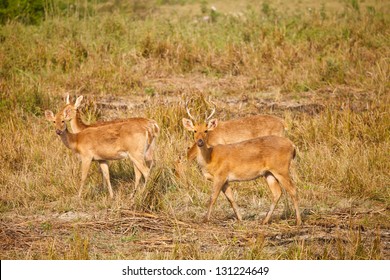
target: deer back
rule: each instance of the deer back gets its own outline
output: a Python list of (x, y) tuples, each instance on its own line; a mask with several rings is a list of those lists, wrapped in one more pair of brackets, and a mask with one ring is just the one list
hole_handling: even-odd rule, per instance
[(77, 143), (76, 152), (93, 157), (96, 160), (109, 160), (125, 158), (130, 156), (143, 155), (147, 148), (148, 143), (150, 143), (151, 132), (155, 132), (156, 130), (154, 121), (144, 118), (135, 118), (133, 119), (129, 119), (125, 122), (119, 122), (108, 124), (103, 126), (89, 127), (76, 134), (77, 136)]
[(230, 144), (240, 142), (246, 140), (264, 136), (269, 135), (274, 135), (283, 136), (285, 129), (284, 121), (282, 119), (275, 116), (265, 115), (257, 115), (231, 120), (223, 122), (219, 122), (219, 126), (209, 133), (208, 142), (207, 142), (209, 146), (214, 146), (220, 144)]

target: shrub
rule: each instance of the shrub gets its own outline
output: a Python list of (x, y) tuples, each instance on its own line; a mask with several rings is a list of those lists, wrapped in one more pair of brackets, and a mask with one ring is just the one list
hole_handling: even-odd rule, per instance
[(0, 23), (3, 24), (10, 20), (17, 20), (23, 23), (28, 24), (36, 24), (40, 22), (44, 18), (45, 12), (44, 0), (4, 0), (0, 2)]

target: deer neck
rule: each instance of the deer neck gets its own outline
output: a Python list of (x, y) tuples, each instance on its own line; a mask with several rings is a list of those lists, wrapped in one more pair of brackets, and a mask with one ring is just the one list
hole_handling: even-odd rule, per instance
[(199, 153), (198, 154), (198, 161), (200, 165), (204, 166), (208, 165), (211, 161), (211, 155), (213, 148), (211, 147), (207, 147), (207, 145), (206, 144), (201, 147), (198, 146)]
[(73, 151), (75, 151), (77, 143), (77, 134), (74, 134), (69, 132), (67, 126), (61, 135), (59, 135), (61, 139), (65, 146)]
[(70, 124), (71, 128), (73, 133), (77, 133), (83, 130), (88, 127), (82, 120), (81, 117), (81, 115), (78, 109), (76, 111), (76, 115), (75, 117), (71, 119)]

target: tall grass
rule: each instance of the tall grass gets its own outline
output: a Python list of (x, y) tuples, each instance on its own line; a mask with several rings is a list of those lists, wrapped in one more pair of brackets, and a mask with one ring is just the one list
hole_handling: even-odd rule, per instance
[[(320, 11), (326, 12), (326, 5), (320, 10), (299, 10), (286, 15), (276, 9), (273, 16), (268, 15), (254, 7), (245, 10), (239, 15), (221, 13), (216, 22), (203, 21), (199, 14), (190, 20), (186, 17), (151, 16), (141, 20), (116, 13), (101, 13), (81, 21), (76, 17), (56, 17), (47, 20), (38, 26), (24, 26), (16, 22), (11, 22), (2, 28), (2, 50), (4, 54), (1, 65), (3, 75), (14, 73), (17, 79), (31, 77), (32, 81), (39, 82), (38, 78), (51, 80), (54, 88), (48, 88), (55, 92), (55, 85), (59, 88), (79, 89), (91, 93), (107, 93), (124, 94), (137, 92), (146, 81), (144, 77), (153, 76), (165, 77), (170, 75), (200, 73), (219, 77), (227, 75), (245, 75), (257, 82), (257, 90), (266, 90), (273, 86), (281, 87), (285, 91), (315, 90), (328, 85), (334, 86), (344, 85), (375, 90), (379, 83), (372, 84), (366, 75), (374, 75), (382, 70), (388, 73), (388, 69), (378, 69), (378, 67), (386, 67), (389, 41), (387, 34), (388, 19), (385, 15), (389, 7), (380, 7), (376, 10), (357, 13), (352, 9), (334, 13), (328, 18), (321, 18)], [(43, 89), (46, 93), (48, 84), (44, 82)]]

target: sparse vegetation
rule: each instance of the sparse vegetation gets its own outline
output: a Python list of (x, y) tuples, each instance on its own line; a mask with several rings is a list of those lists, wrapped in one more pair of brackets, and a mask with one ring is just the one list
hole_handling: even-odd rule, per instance
[[(0, 211), (0, 259), (389, 259), (390, 255), (390, 91), (390, 5), (385, 1), (336, 0), (319, 2), (306, 0), (282, 1), (153, 1), (35, 1), (43, 4), (43, 13), (29, 9), (12, 15), (11, 6), (0, 6)], [(288, 137), (298, 146), (295, 173), (304, 225), (300, 228), (294, 227), (294, 215), (286, 195), (280, 201), (269, 225), (262, 226), (261, 221), (269, 207), (268, 190), (263, 180), (241, 183), (235, 194), (243, 216), (243, 223), (235, 221), (228, 202), (220, 196), (209, 224), (201, 224), (211, 187), (203, 178), (195, 164), (185, 167), (185, 177), (176, 177), (176, 160), (190, 144), (191, 135), (183, 129), (180, 119), (186, 115), (183, 100), (190, 96), (199, 101), (195, 111), (203, 115), (201, 97), (211, 97), (217, 105), (217, 118), (226, 119), (261, 113), (274, 114), (284, 118), (289, 128)], [(63, 98), (68, 92), (73, 96), (84, 95), (84, 116), (87, 121), (104, 120), (123, 117), (146, 116), (155, 119), (161, 128), (155, 165), (148, 183), (132, 200), (134, 172), (130, 161), (112, 162), (110, 169), (115, 198), (110, 200), (97, 166), (91, 168), (84, 200), (76, 198), (80, 176), (79, 160), (64, 147), (42, 114), (47, 108), (56, 112), (64, 103)]]

